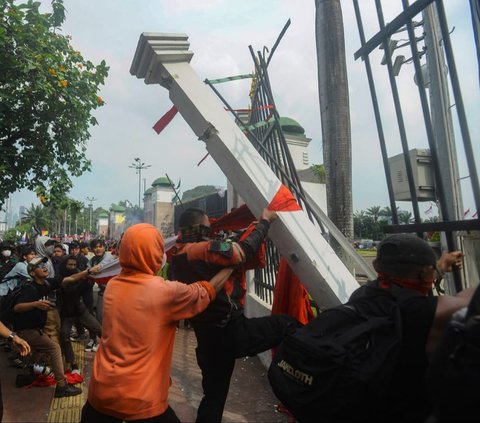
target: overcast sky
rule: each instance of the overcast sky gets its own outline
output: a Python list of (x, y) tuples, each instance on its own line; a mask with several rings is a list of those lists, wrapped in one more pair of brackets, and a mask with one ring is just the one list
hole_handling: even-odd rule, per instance
[[(272, 46), (288, 19), (292, 21), (268, 69), (279, 115), (293, 117), (305, 128), (307, 137), (313, 138), (309, 148), (310, 163), (322, 163), (322, 145), (319, 109), (314, 25), (315, 19), (314, 0), (238, 0), (65, 0), (67, 15), (61, 33), (72, 36), (72, 44), (86, 58), (98, 64), (104, 58), (110, 67), (109, 76), (100, 94), (107, 104), (96, 112), (99, 125), (92, 128), (87, 153), (92, 162), (92, 172), (74, 180), (75, 187), (68, 195), (87, 204), (86, 197), (95, 197), (94, 206), (107, 208), (123, 199), (138, 204), (138, 175), (129, 167), (136, 156), (151, 167), (142, 173), (147, 189), (155, 179), (167, 175), (176, 182), (181, 178), (181, 191), (205, 184), (226, 186), (226, 179), (211, 157), (196, 166), (206, 153), (204, 144), (200, 142), (180, 115), (158, 136), (151, 127), (172, 105), (164, 87), (149, 85), (130, 75), (129, 70), (141, 32), (186, 33), (189, 37), (190, 49), (194, 54), (191, 64), (201, 79), (211, 79), (252, 72), (253, 68), (248, 46), (252, 45), (255, 51)], [(346, 38), (352, 133), (354, 210), (365, 209), (373, 205), (387, 206), (389, 203), (375, 122), (364, 63), (353, 59), (353, 55), (360, 45), (352, 1), (346, 0), (342, 2)], [(480, 132), (478, 115), (480, 106), (478, 74), (468, 2), (464, 0), (445, 1), (454, 45), (466, 108), (469, 112), (469, 125), (478, 164)], [(386, 68), (379, 65), (383, 52), (378, 51), (371, 57), (384, 118), (390, 156), (401, 152), (389, 87), (385, 78)], [(244, 108), (248, 106), (249, 81), (218, 85), (222, 93), (233, 107)], [(379, 30), (373, 0), (360, 0), (367, 39)], [(398, 81), (403, 96), (419, 96), (413, 81), (413, 64), (406, 64), (402, 68)], [(403, 105), (407, 129), (423, 127), (421, 110), (413, 101)], [(39, 204), (32, 193), (22, 192), (12, 195), (13, 213), (17, 212), (20, 205)], [(395, 16), (401, 8), (401, 0), (389, 0), (384, 14), (386, 23)], [(419, 130), (413, 138), (409, 138), (410, 148), (427, 148), (426, 136)], [(463, 150), (459, 147), (460, 177), (468, 176)], [(465, 208), (475, 209), (471, 193), (465, 188), (464, 198)], [(43, 0), (42, 8), (49, 11), (50, 1)], [(396, 39), (407, 38), (404, 33), (396, 35)], [(402, 208), (408, 208), (406, 203), (397, 203)], [(421, 211), (429, 208), (421, 204)]]

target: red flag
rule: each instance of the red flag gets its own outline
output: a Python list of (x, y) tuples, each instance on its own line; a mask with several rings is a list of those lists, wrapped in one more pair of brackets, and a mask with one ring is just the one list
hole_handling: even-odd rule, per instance
[(280, 188), (268, 206), (268, 209), (272, 211), (298, 211), (302, 209), (290, 191), (286, 186), (282, 184)]
[(171, 109), (160, 118), (153, 127), (153, 128), (157, 134), (161, 134), (160, 133), (171, 121), (175, 116), (177, 114), (178, 110), (174, 104)]

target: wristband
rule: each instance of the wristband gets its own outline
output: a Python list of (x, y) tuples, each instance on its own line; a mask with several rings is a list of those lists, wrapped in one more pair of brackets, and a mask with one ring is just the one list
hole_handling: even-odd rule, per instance
[(9, 340), (13, 340), (14, 337), (18, 335), (14, 332), (11, 332), (11, 333), (8, 337)]

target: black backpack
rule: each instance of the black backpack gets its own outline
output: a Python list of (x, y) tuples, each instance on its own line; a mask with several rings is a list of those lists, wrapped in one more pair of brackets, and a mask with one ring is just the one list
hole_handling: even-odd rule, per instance
[(0, 281), (2, 281), (11, 270), (15, 267), (16, 263), (17, 262), (11, 261), (9, 261), (9, 262), (0, 267)]
[(427, 373), (427, 381), (436, 410), (433, 422), (444, 422), (457, 421), (461, 422), (478, 421), (478, 395), (480, 383), (480, 284), (476, 289), (468, 308), (457, 311), (453, 316), (446, 330), (441, 343), (433, 355)]
[(11, 326), (13, 323), (14, 313), (13, 309), (17, 302), (19, 296), (23, 290), (26, 285), (31, 283), (29, 278), (24, 278), (14, 289), (10, 291), (1, 299), (0, 310), (0, 321), (7, 326)]
[(374, 422), (373, 414), (382, 415), (382, 404), (386, 404), (385, 397), (400, 354), (402, 337), (402, 326), (399, 302), (420, 294), (394, 285), (388, 290), (379, 288), (376, 280), (357, 289), (346, 304), (334, 307), (323, 312), (313, 320), (284, 339), (277, 349), (268, 370), (268, 378), (274, 394), (295, 417), (299, 422)]

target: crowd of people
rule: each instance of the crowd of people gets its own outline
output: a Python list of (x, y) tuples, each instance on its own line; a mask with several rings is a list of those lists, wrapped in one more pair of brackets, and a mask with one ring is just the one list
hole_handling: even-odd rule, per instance
[(65, 397), (79, 395), (82, 389), (69, 383), (65, 373), (79, 374), (79, 367), (71, 343), (83, 341), (86, 352), (96, 352), (102, 332), (101, 323), (101, 298), (95, 304), (93, 290), (96, 282), (104, 287), (109, 278), (94, 280), (94, 275), (99, 274), (102, 266), (113, 260), (115, 256), (107, 250), (106, 242), (102, 239), (64, 244), (46, 236), (37, 236), (32, 244), (15, 245), (7, 241), (0, 242), (0, 309), (3, 319), (9, 305), (12, 309), (12, 320), (5, 321), (8, 334), (1, 337), (5, 350), (10, 351), (9, 358), (15, 366), (24, 371), (30, 371), (33, 377), (38, 375), (54, 377), (56, 384), (54, 397)]
[[(82, 422), (180, 422), (168, 401), (173, 344), (178, 322), (188, 318), (197, 338), (196, 358), (202, 375), (203, 398), (200, 402), (196, 422), (221, 423), (235, 360), (275, 348), (283, 338), (302, 324), (289, 315), (274, 315), (258, 318), (247, 318), (243, 312), (245, 291), (243, 274), (246, 263), (254, 257), (278, 216), (275, 212), (265, 209), (248, 235), (238, 240), (220, 240), (212, 237), (209, 218), (201, 209), (187, 209), (182, 213), (177, 243), (169, 253), (168, 272), (161, 272), (167, 259), (163, 237), (153, 225), (137, 223), (126, 230), (114, 254), (107, 252), (104, 240), (96, 239), (87, 246), (73, 242), (68, 247), (68, 255), (62, 245), (46, 237), (38, 236), (34, 245), (21, 248), (0, 244), (2, 266), (12, 267), (2, 278), (0, 294), (4, 296), (18, 285), (25, 285), (15, 304), (13, 324), (10, 328), (0, 326), (0, 335), (13, 342), (13, 350), (18, 350), (20, 361), (46, 353), (56, 382), (55, 397), (78, 395), (82, 390), (66, 381), (64, 363), (72, 373), (79, 369), (70, 342), (84, 339), (86, 351), (95, 352), (87, 400), (82, 410)], [(439, 260), (427, 243), (413, 235), (392, 235), (379, 245), (374, 265), (378, 275), (377, 287), (387, 289), (392, 284), (415, 292), (419, 296), (402, 307), (403, 333), (405, 340), (396, 373), (397, 381), (388, 397), (391, 402), (388, 415), (399, 421), (425, 422), (435, 412), (423, 379), (428, 367), (429, 358), (439, 343), (452, 314), (468, 305), (475, 289), (469, 288), (453, 296), (431, 294), (438, 271), (447, 272), (462, 264), (462, 252), (445, 253)], [(120, 273), (112, 278), (101, 278), (102, 267), (117, 257), (121, 266)], [(94, 303), (93, 284), (97, 282), (98, 296)], [(12, 266), (13, 257), (19, 260)]]

